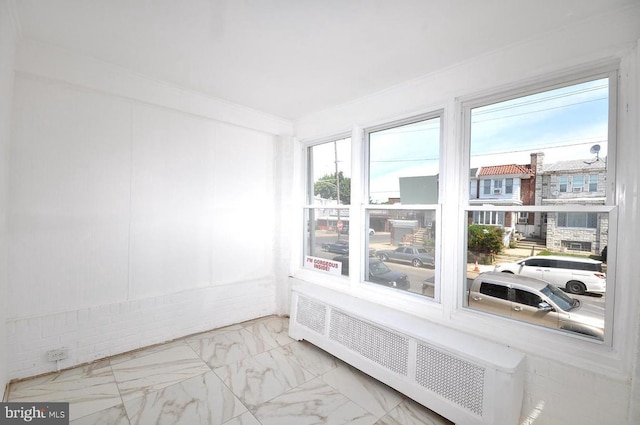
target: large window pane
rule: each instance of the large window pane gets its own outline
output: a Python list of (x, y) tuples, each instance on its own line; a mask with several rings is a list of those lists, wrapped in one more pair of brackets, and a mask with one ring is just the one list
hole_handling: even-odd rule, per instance
[(350, 213), (349, 209), (351, 193), (351, 140), (346, 138), (308, 147), (308, 171), (307, 206), (305, 210), (305, 217), (306, 233), (303, 264), (307, 268), (322, 272), (341, 275), (349, 275), (348, 255), (349, 251)]
[(308, 149), (308, 181), (310, 185), (308, 189), (308, 204), (327, 206), (350, 205), (351, 189), (351, 138), (345, 138), (334, 141), (313, 146)]
[(437, 204), (438, 197), (439, 150), (440, 142), (440, 117), (369, 133), (369, 200), (371, 204)]
[[(439, 152), (441, 136), (441, 117), (433, 117), (368, 133), (368, 148), (369, 154), (368, 173), (369, 203), (367, 207), (366, 226), (369, 258), (365, 267), (368, 281), (434, 298), (436, 284), (437, 222), (436, 218), (439, 199)], [(416, 206), (412, 208), (396, 208), (400, 205)]]
[(434, 297), (435, 286), (436, 236), (436, 211), (428, 209), (413, 210), (397, 209), (370, 209), (369, 214), (369, 223), (376, 223), (383, 229), (369, 234), (369, 253), (367, 281), (384, 285), (389, 287), (423, 295)]
[[(600, 253), (607, 247), (610, 227), (608, 210), (613, 198), (607, 191), (608, 172), (612, 159), (608, 157), (610, 88), (608, 76), (497, 102), (468, 107), (467, 115), (470, 120), (470, 190), (467, 225), (467, 271), (468, 305), (473, 308), (548, 327), (557, 328), (603, 339), (605, 302), (612, 283), (606, 280), (606, 266)], [(495, 298), (485, 291), (498, 285), (508, 289), (506, 310), (504, 297)]]

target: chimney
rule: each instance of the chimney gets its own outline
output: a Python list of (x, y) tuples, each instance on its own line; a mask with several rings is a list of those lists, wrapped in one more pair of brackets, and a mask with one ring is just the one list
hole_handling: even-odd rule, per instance
[(536, 175), (541, 174), (542, 172), (543, 165), (544, 159), (544, 153), (542, 152), (538, 152), (536, 153), (531, 153), (531, 166), (532, 172)]

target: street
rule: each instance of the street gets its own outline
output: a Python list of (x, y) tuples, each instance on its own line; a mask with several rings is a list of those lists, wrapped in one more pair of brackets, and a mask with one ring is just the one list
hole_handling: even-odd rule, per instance
[[(409, 264), (399, 263), (391, 261), (384, 262), (391, 270), (406, 274), (410, 284), (410, 292), (432, 297), (434, 296), (435, 269), (430, 267), (414, 267)], [(587, 293), (583, 295), (568, 294), (571, 297), (580, 300), (581, 306), (578, 312), (585, 316), (604, 319), (606, 295)], [(315, 236), (314, 251), (314, 256), (327, 259), (332, 259), (340, 254), (331, 252), (327, 252), (322, 249), (322, 244), (334, 242), (339, 239), (337, 233), (331, 233), (323, 231), (317, 231)], [(394, 249), (397, 247), (391, 245), (390, 236), (389, 232), (379, 232), (369, 236), (370, 248), (375, 248), (377, 252), (386, 249)], [(467, 288), (472, 280), (477, 276), (478, 272), (474, 271), (474, 265), (470, 264), (467, 271)], [(492, 270), (494, 266), (481, 266), (480, 272)], [(349, 235), (340, 235), (340, 240), (347, 240)]]
[[(421, 294), (428, 296), (433, 297), (433, 285), (435, 273), (435, 269), (428, 267), (421, 267), (417, 268), (407, 264), (399, 263), (389, 261), (385, 263), (391, 270), (406, 274), (410, 284), (410, 292)], [(328, 233), (319, 231), (316, 232), (315, 249), (315, 256), (321, 258), (332, 259), (340, 254), (331, 252), (327, 252), (322, 249), (322, 244), (334, 242), (339, 239), (337, 233)], [(390, 233), (381, 232), (370, 236), (370, 247), (375, 248), (377, 252), (382, 249), (395, 249), (396, 247), (390, 245)], [(348, 235), (341, 235), (340, 240), (347, 240)], [(424, 293), (422, 282), (426, 282)]]

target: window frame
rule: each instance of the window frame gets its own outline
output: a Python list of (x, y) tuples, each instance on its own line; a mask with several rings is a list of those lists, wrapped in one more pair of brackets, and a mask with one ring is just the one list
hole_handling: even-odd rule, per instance
[[(306, 247), (310, 242), (309, 232), (305, 230), (309, 222), (310, 212), (325, 209), (330, 209), (325, 206), (313, 204), (313, 188), (314, 182), (310, 175), (311, 171), (311, 148), (329, 143), (337, 142), (346, 139), (350, 138), (350, 149), (353, 150), (353, 139), (351, 133), (339, 133), (339, 134), (315, 140), (301, 145), (303, 164), (302, 171), (304, 178), (304, 183), (302, 186), (302, 198), (303, 202), (302, 211), (302, 239), (300, 254), (298, 260), (299, 271), (296, 274), (311, 281), (318, 281), (319, 278), (324, 284), (335, 289), (339, 289), (347, 284), (351, 274), (351, 269), (349, 276), (336, 276), (313, 270), (305, 269), (304, 262), (307, 255)], [(353, 205), (350, 203), (335, 209), (345, 210), (349, 210), (349, 218), (353, 213)], [(350, 235), (348, 236), (349, 243), (351, 241)], [(349, 166), (351, 166), (353, 162), (353, 157)]]
[[(621, 66), (617, 61), (577, 70), (554, 77), (539, 78), (536, 82), (516, 84), (510, 87), (497, 88), (488, 92), (456, 99), (456, 105), (461, 115), (459, 135), (463, 161), (458, 172), (458, 178), (462, 179), (458, 201), (460, 206), (459, 225), (461, 229), (466, 229), (467, 217), (470, 211), (493, 211), (541, 213), (541, 219), (551, 213), (564, 212), (582, 212), (607, 213), (609, 221), (609, 235), (608, 246), (613, 250), (617, 245), (616, 236), (618, 232), (616, 194), (616, 160), (608, 161), (606, 177), (606, 197), (604, 205), (580, 205), (524, 206), (474, 205), (470, 203), (469, 192), (470, 175), (466, 170), (470, 169), (471, 135), (471, 112), (475, 108), (555, 89), (608, 77), (609, 88), (608, 111), (608, 158), (617, 159), (616, 148), (618, 118), (618, 80)], [(453, 315), (468, 324), (469, 330), (481, 333), (483, 327), (503, 330), (505, 339), (515, 338), (525, 346), (539, 342), (552, 340), (560, 346), (566, 347), (565, 353), (570, 357), (575, 355), (576, 347), (587, 347), (601, 346), (609, 349), (614, 346), (613, 330), (618, 327), (614, 321), (614, 307), (616, 279), (615, 267), (607, 271), (607, 296), (605, 308), (605, 334), (604, 341), (595, 341), (576, 336), (542, 328), (529, 323), (512, 323), (508, 318), (494, 317), (481, 311), (475, 311), (466, 306), (466, 291), (463, 287), (463, 279), (459, 279)], [(467, 231), (461, 231), (458, 255), (466, 259), (459, 265), (466, 268)], [(522, 328), (528, 328), (527, 341), (522, 341)], [(547, 351), (547, 349), (530, 346), (533, 351)], [(466, 270), (459, 270), (459, 276), (466, 277)], [(615, 260), (608, 253), (609, 263), (615, 264)]]
[(491, 195), (492, 190), (492, 180), (490, 179), (482, 179), (483, 193), (481, 194), (486, 195)]
[[(587, 190), (589, 193), (598, 191), (598, 183), (599, 177), (598, 179), (598, 174), (591, 173), (587, 175), (585, 183), (588, 189)], [(593, 186), (593, 191), (592, 189)]]
[[(598, 214), (594, 212), (590, 212), (586, 211), (584, 212), (557, 212), (557, 228), (569, 229), (596, 230), (598, 225), (599, 219)], [(585, 220), (584, 225), (576, 225), (578, 214), (585, 214), (584, 218)], [(590, 226), (591, 222), (595, 220), (595, 227)], [(565, 219), (561, 219), (562, 216)]]
[[(618, 371), (622, 353), (626, 351), (624, 338), (620, 337), (626, 329), (624, 320), (612, 320), (627, 317), (632, 313), (632, 306), (617, 299), (615, 313), (613, 307), (615, 287), (608, 291), (605, 319), (605, 342), (601, 343), (522, 322), (516, 323), (466, 308), (463, 301), (466, 294), (462, 282), (466, 260), (460, 257), (467, 244), (464, 228), (469, 209), (480, 210), (485, 207), (469, 206), (469, 193), (477, 189), (477, 198), (482, 197), (479, 176), (469, 180), (469, 142), (465, 106), (470, 103), (491, 100), (495, 102), (508, 98), (530, 94), (538, 91), (608, 76), (610, 85), (609, 118), (608, 157), (627, 163), (625, 158), (616, 158), (616, 131), (628, 131), (630, 124), (627, 115), (618, 115), (618, 102), (623, 102), (630, 83), (627, 74), (630, 64), (620, 59), (608, 59), (600, 62), (539, 74), (525, 80), (519, 79), (505, 85), (488, 86), (480, 92), (469, 92), (437, 102), (442, 111), (442, 119), (441, 174), (438, 237), (438, 258), (441, 295), (439, 302), (423, 297), (411, 297), (372, 286), (366, 291), (360, 291), (358, 278), (350, 278), (350, 285), (344, 285), (344, 279), (333, 283), (331, 277), (314, 273), (299, 266), (301, 255), (292, 256), (291, 261), (293, 284), (299, 279), (374, 302), (389, 308), (404, 311), (416, 317), (431, 321), (517, 348), (541, 358), (546, 357), (587, 369), (598, 367)], [(618, 256), (615, 249), (619, 242), (618, 213), (628, 220), (629, 206), (613, 204), (616, 188), (624, 182), (618, 181), (617, 161), (611, 161), (607, 168), (607, 178), (598, 180), (599, 189), (606, 187), (606, 205), (591, 206), (590, 211), (609, 213), (609, 246), (608, 264), (614, 265)], [(362, 127), (358, 124), (351, 125), (352, 162), (358, 169), (352, 169), (352, 184), (355, 192), (364, 186), (364, 128), (374, 128), (405, 114), (394, 114), (388, 118), (374, 118)], [(299, 149), (295, 149), (298, 176), (305, 177), (305, 149), (309, 145), (344, 137), (340, 135), (335, 137), (300, 139)], [(357, 217), (363, 224), (365, 211), (363, 195), (357, 194), (359, 202), (355, 202), (353, 193), (351, 208), (358, 210), (360, 214), (351, 213), (352, 224)], [(541, 223), (547, 223), (547, 213), (556, 212), (561, 208), (526, 208), (526, 212), (539, 212)], [(291, 242), (301, 247), (304, 222), (300, 223)], [(305, 183), (294, 183), (299, 205), (303, 204)], [(610, 282), (617, 282), (615, 266), (607, 272)], [(362, 239), (359, 246), (364, 246), (364, 235), (354, 238), (355, 232), (351, 232), (350, 241)], [(620, 294), (629, 294), (632, 290), (623, 285)], [(434, 107), (419, 109), (430, 114)], [(634, 150), (625, 144), (621, 148)], [(621, 275), (626, 273), (627, 268), (622, 268)], [(485, 210), (500, 210), (493, 207)]]
[(514, 182), (514, 178), (505, 178), (505, 194), (513, 194)]
[[(445, 110), (442, 108), (398, 120), (394, 120), (365, 128), (362, 135), (363, 165), (362, 175), (363, 183), (363, 192), (365, 197), (362, 201), (362, 210), (364, 241), (364, 246), (368, 248), (369, 236), (367, 229), (370, 218), (370, 211), (375, 210), (402, 211), (407, 210), (434, 211), (436, 221), (435, 240), (434, 294), (433, 298), (409, 293), (405, 294), (416, 298), (418, 297), (428, 303), (440, 305), (441, 299), (441, 274), (440, 259), (442, 247), (442, 215), (441, 211), (442, 199), (442, 184), (438, 184), (438, 204), (369, 204), (370, 194), (370, 135), (377, 132), (439, 118), (440, 123), (439, 142), (438, 175), (442, 176), (445, 116)], [(362, 261), (361, 268), (361, 283), (368, 285), (364, 279), (366, 267)]]

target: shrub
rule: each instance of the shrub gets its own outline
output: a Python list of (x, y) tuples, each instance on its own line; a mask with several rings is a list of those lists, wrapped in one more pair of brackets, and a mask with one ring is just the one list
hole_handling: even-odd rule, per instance
[(503, 248), (503, 243), (504, 229), (501, 227), (481, 225), (470, 225), (468, 229), (468, 248), (469, 250), (481, 253), (494, 255), (500, 253)]

